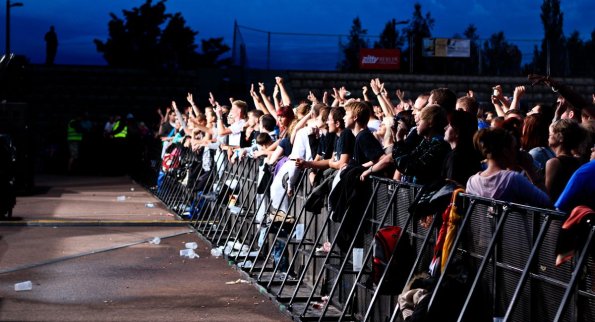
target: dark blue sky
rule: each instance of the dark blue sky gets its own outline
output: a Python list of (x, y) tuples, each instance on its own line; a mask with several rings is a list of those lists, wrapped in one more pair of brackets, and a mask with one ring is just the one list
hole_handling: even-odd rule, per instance
[[(307, 0), (169, 0), (166, 4), (168, 13), (182, 12), (190, 27), (199, 32), (198, 39), (223, 36), (228, 45), (232, 46), (233, 24), (235, 18), (240, 25), (276, 32), (347, 34), (354, 17), (359, 16), (364, 27), (370, 35), (378, 35), (389, 19), (404, 20), (411, 18), (415, 1), (381, 0), (353, 1)], [(12, 26), (11, 47), (14, 52), (28, 56), (34, 64), (44, 61), (44, 34), (52, 24), (56, 26), (60, 44), (56, 61), (60, 64), (106, 64), (96, 51), (92, 39), (107, 39), (107, 27), (110, 11), (121, 17), (121, 10), (139, 6), (145, 0), (15, 0), (25, 3), (24, 7), (13, 8), (11, 16)], [(421, 0), (423, 12), (430, 11), (436, 22), (432, 32), (434, 37), (449, 37), (461, 32), (471, 23), (475, 24), (481, 37), (486, 38), (497, 31), (504, 31), (507, 38), (518, 45), (528, 58), (534, 44), (538, 44), (543, 35), (543, 30), (539, 16), (541, 0), (461, 1)], [(338, 58), (338, 38), (285, 36), (273, 35), (272, 40), (273, 51), (271, 63), (272, 67), (306, 68), (319, 69)], [(574, 30), (578, 30), (584, 40), (589, 36), (595, 25), (591, 16), (595, 11), (595, 0), (562, 0), (562, 8), (564, 15), (564, 31), (568, 35)], [(249, 62), (256, 67), (264, 67), (263, 50), (266, 46), (266, 35), (243, 29), (242, 33), (249, 48)], [(3, 52), (5, 40), (4, 33), (5, 10), (1, 7), (2, 31), (0, 35), (0, 42)]]

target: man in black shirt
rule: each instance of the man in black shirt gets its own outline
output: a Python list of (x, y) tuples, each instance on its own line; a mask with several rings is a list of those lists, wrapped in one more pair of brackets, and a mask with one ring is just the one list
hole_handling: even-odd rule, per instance
[(350, 166), (359, 166), (368, 167), (379, 159), (384, 153), (383, 149), (380, 143), (373, 135), (370, 131), (367, 126), (370, 117), (371, 111), (370, 107), (365, 103), (361, 102), (350, 102), (345, 107), (345, 115), (344, 119), (346, 128), (351, 130), (355, 138), (354, 152), (349, 163)]

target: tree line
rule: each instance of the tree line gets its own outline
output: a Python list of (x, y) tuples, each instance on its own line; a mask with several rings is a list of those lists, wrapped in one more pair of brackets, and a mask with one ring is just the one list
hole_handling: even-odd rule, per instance
[[(423, 57), (423, 38), (431, 38), (435, 20), (429, 11), (424, 13), (419, 3), (414, 4), (413, 15), (400, 31), (397, 26), (403, 23), (392, 19), (387, 22), (377, 41), (372, 44), (367, 40), (368, 33), (357, 16), (353, 21), (347, 42), (340, 44), (343, 57), (337, 67), (340, 71), (357, 71), (359, 66), (359, 49), (364, 48), (400, 48), (402, 53), (401, 73), (457, 74), (468, 75), (523, 75), (529, 73), (551, 74), (558, 76), (595, 76), (595, 45), (595, 28), (588, 39), (584, 41), (577, 30), (566, 37), (563, 30), (563, 14), (560, 8), (560, 0), (543, 0), (540, 15), (544, 30), (544, 36), (540, 46), (535, 46), (532, 61), (523, 65), (522, 54), (517, 45), (508, 40), (502, 31), (492, 34), (488, 39), (480, 40), (476, 26), (472, 24), (466, 27), (462, 35), (456, 34), (452, 37), (470, 39), (470, 58)], [(200, 49), (196, 43), (197, 32), (188, 27), (181, 13), (166, 13), (166, 0), (160, 0), (155, 3), (151, 0), (147, 0), (140, 7), (123, 11), (123, 18), (112, 13), (108, 25), (109, 35), (107, 40), (94, 39), (97, 50), (110, 66), (133, 68), (174, 68), (185, 69), (229, 66), (232, 58), (221, 58), (231, 50), (221, 37), (200, 40)]]
[[(356, 71), (359, 63), (357, 55), (361, 48), (371, 48), (402, 49), (401, 71), (420, 73), (478, 75), (525, 75), (529, 73), (550, 74), (560, 76), (595, 76), (595, 46), (595, 28), (591, 34), (589, 40), (583, 41), (578, 31), (573, 31), (569, 37), (565, 36), (563, 30), (563, 14), (560, 9), (560, 0), (543, 0), (540, 15), (544, 30), (544, 36), (540, 46), (535, 46), (532, 61), (523, 65), (521, 50), (507, 39), (503, 31), (496, 32), (482, 42), (479, 37), (477, 27), (471, 23), (464, 31), (462, 36), (456, 33), (452, 38), (464, 38), (470, 40), (470, 58), (423, 57), (423, 38), (431, 38), (435, 21), (430, 12), (423, 13), (421, 4), (415, 3), (413, 14), (407, 25), (399, 31), (395, 19), (387, 22), (377, 41), (370, 45), (367, 40), (368, 32), (363, 27), (358, 17), (354, 18), (347, 42), (340, 45), (345, 58), (339, 63), (338, 68), (343, 71)], [(550, 69), (548, 72), (548, 56)]]

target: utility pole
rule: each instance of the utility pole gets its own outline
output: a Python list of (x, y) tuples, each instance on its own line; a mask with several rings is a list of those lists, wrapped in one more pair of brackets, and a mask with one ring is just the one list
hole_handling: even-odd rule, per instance
[(17, 2), (11, 3), (11, 1), (10, 0), (6, 0), (6, 40), (5, 55), (9, 55), (11, 51), (10, 46), (10, 11), (11, 7), (22, 7), (24, 4), (21, 2)]

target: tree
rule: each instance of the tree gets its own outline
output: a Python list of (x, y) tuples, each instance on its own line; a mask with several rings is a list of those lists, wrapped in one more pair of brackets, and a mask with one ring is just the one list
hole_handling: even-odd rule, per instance
[[(432, 18), (430, 13), (428, 11), (424, 16), (422, 12), (421, 4), (415, 2), (413, 16), (408, 27), (403, 30), (409, 41), (409, 46), (413, 46), (413, 50), (409, 49), (405, 57), (409, 62), (412, 58), (416, 63), (415, 72), (422, 72), (432, 70), (427, 64), (418, 64), (422, 61), (423, 43), (423, 38), (431, 37), (431, 29), (433, 28), (435, 20)], [(409, 57), (411, 52), (413, 57)]]
[(374, 48), (394, 49), (402, 47), (404, 41), (398, 30), (396, 28), (397, 23), (395, 19), (390, 20), (392, 21), (387, 22), (384, 29), (380, 35), (379, 40), (374, 44)]
[(161, 34), (160, 45), (163, 55), (163, 63), (170, 68), (188, 68), (197, 67), (199, 56), (196, 51), (197, 47), (195, 43), (195, 37), (198, 33), (192, 30), (186, 26), (186, 22), (179, 12), (170, 17), (171, 18)]
[(223, 37), (213, 38), (201, 41), (203, 54), (202, 53), (201, 58), (199, 61), (199, 65), (203, 67), (208, 66), (228, 66), (232, 64), (231, 57), (221, 60), (219, 57), (230, 50), (230, 47), (223, 43)]
[(166, 13), (165, 0), (159, 0), (154, 5), (152, 0), (148, 0), (139, 7), (128, 10), (123, 10), (123, 19), (112, 13), (110, 15), (111, 19), (108, 24), (109, 36), (105, 42), (98, 39), (93, 40), (98, 52), (102, 53), (104, 58), (110, 66), (133, 68), (181, 68), (185, 69), (203, 66), (217, 66), (228, 61), (226, 60), (220, 61), (219, 56), (229, 51), (229, 47), (223, 44), (223, 38), (210, 39), (203, 43), (203, 53), (198, 53), (195, 38), (198, 33), (187, 26), (186, 22), (181, 13), (170, 14)]
[(361, 22), (358, 16), (353, 21), (347, 44), (343, 45), (341, 42), (340, 46), (344, 55), (344, 59), (338, 66), (340, 70), (345, 71), (357, 71), (359, 66), (359, 52), (361, 48), (368, 48), (368, 42), (363, 38), (367, 35), (367, 30), (362, 28)]
[(533, 67), (535, 71), (546, 74), (548, 66), (548, 54), (549, 56), (549, 66), (551, 75), (568, 75), (568, 67), (566, 63), (565, 47), (566, 43), (563, 31), (563, 14), (560, 9), (560, 0), (544, 0), (541, 6), (541, 12), (540, 16), (544, 29), (544, 37), (542, 41), (541, 48), (533, 58)]
[(477, 33), (477, 29), (474, 24), (470, 24), (465, 30), (463, 34), (464, 34), (465, 38), (470, 40), (470, 55), (469, 60), (470, 64), (467, 64), (466, 70), (468, 74), (479, 74), (481, 70), (477, 70), (480, 65), (479, 48), (480, 45), (479, 42), (479, 36)]
[(503, 31), (501, 31), (492, 35), (489, 40), (484, 42), (482, 54), (483, 60), (483, 70), (484, 74), (492, 76), (511, 75), (519, 75), (521, 71), (521, 66), (522, 54), (516, 45), (511, 44), (506, 41)]

